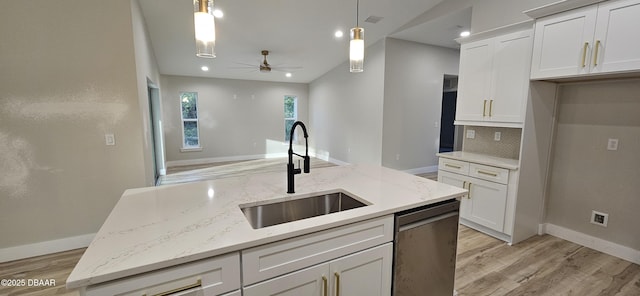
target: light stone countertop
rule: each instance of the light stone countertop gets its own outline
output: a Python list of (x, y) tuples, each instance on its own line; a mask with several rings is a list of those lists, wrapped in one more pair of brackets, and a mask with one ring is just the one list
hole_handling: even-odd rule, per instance
[(512, 170), (519, 170), (519, 160), (514, 159), (504, 158), (475, 153), (459, 151), (439, 153), (438, 152), (437, 156), (456, 160), (465, 161), (486, 165)]
[[(211, 257), (293, 237), (365, 220), (465, 195), (466, 190), (379, 166), (363, 165), (349, 165), (314, 169), (309, 174), (295, 175), (295, 194), (286, 194), (286, 173), (266, 173), (184, 184), (126, 190), (67, 280), (67, 288), (78, 288)], [(342, 189), (354, 197), (367, 201), (371, 205), (345, 211), (253, 230), (240, 209), (240, 205), (254, 205), (312, 195)]]

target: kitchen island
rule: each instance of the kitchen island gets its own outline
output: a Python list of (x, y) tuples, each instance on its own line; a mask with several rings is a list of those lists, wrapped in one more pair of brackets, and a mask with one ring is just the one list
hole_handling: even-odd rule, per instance
[[(249, 249), (297, 237), (311, 237), (335, 228), (339, 230), (352, 225), (366, 225), (370, 221), (383, 220), (398, 212), (460, 197), (466, 194), (466, 190), (382, 167), (367, 165), (350, 165), (318, 169), (296, 177), (296, 194), (286, 194), (286, 173), (268, 173), (178, 185), (133, 189), (127, 190), (112, 211), (77, 265), (67, 280), (67, 288), (81, 288), (81, 294), (93, 287), (108, 286), (141, 275), (149, 275), (178, 266), (184, 266), (231, 254), (236, 254)], [(298, 198), (334, 191), (342, 191), (364, 202), (367, 206), (253, 230), (240, 208)], [(385, 222), (384, 231), (387, 236), (393, 226)], [(145, 288), (133, 282), (132, 288)], [(241, 273), (239, 265), (234, 272)]]

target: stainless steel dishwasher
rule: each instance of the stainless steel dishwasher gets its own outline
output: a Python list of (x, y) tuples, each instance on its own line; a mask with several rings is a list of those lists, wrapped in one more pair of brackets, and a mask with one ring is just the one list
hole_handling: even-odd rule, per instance
[(395, 219), (394, 269), (392, 296), (452, 296), (454, 292), (454, 283), (459, 211), (460, 201), (453, 199), (442, 202), (403, 212), (397, 213)]

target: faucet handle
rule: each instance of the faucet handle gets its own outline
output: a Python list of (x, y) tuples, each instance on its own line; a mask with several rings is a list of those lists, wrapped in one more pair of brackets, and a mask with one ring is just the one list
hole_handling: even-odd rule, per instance
[(304, 156), (304, 173), (309, 173), (310, 171), (310, 157), (308, 156)]

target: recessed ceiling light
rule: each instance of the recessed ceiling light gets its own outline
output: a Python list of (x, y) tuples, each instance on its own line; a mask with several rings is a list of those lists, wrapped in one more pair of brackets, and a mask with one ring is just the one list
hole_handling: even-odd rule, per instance
[(344, 34), (341, 30), (337, 30), (334, 34), (335, 37), (338, 38), (342, 38)]
[(214, 17), (218, 18), (222, 18), (224, 15), (222, 11), (218, 9), (215, 9), (213, 12)]
[(209, 68), (207, 66), (203, 66), (202, 65), (201, 70), (207, 72), (205, 71), (209, 71)]
[(470, 36), (470, 32), (468, 31), (464, 31), (460, 33), (460, 37), (466, 37)]
[(292, 75), (291, 73), (286, 73), (285, 76), (289, 78), (293, 76)]

